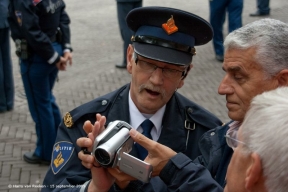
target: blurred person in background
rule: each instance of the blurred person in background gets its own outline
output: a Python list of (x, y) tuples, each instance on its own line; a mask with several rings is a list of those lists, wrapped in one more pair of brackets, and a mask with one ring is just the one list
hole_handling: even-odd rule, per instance
[(210, 0), (210, 22), (213, 28), (214, 33), (213, 40), (213, 45), (215, 53), (215, 57), (219, 62), (223, 62), (224, 58), (224, 48), (223, 43), (224, 39), (223, 34), (223, 26), (225, 22), (226, 14), (228, 14), (228, 31), (229, 33), (241, 27), (242, 27), (242, 16), (243, 4), (243, 0)]
[(12, 0), (9, 9), (9, 21), (11, 29), (11, 34), (16, 46), (16, 53), (20, 60), (20, 68), (21, 74), (29, 109), (33, 120), (34, 119), (37, 138), (36, 145), (36, 149), (32, 152), (26, 152), (23, 157), (26, 162), (34, 164), (50, 164), (52, 151), (61, 117), (60, 111), (52, 92), (59, 70), (66, 70), (68, 64), (72, 65), (72, 48), (70, 44), (70, 31), (69, 26), (70, 20), (65, 10), (65, 3), (61, 0)]
[(135, 8), (142, 7), (142, 0), (116, 0), (117, 6), (117, 15), (118, 23), (122, 40), (123, 40), (123, 58), (121, 62), (122, 63), (117, 63), (116, 66), (118, 68), (126, 68), (127, 62), (127, 58), (126, 60), (127, 54), (126, 56), (128, 46), (131, 42), (131, 36), (133, 35), (133, 31), (129, 28), (126, 22), (126, 17), (131, 10)]
[(13, 73), (11, 57), (10, 50), (10, 45), (9, 24), (7, 19), (8, 17), (8, 10), (9, 0), (1, 0), (0, 3), (0, 113), (12, 110), (14, 106), (14, 86)]
[(265, 16), (270, 15), (270, 13), (269, 0), (257, 0), (257, 11), (253, 13), (252, 13), (249, 15), (253, 17), (258, 16)]

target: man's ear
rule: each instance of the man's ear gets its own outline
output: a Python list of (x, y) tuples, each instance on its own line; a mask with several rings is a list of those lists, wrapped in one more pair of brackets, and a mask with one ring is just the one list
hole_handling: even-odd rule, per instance
[(260, 181), (262, 177), (262, 165), (260, 156), (256, 153), (252, 152), (250, 156), (250, 164), (247, 170), (246, 171), (245, 185), (245, 189), (248, 191), (251, 191)]
[(187, 76), (190, 71), (193, 67), (193, 64), (189, 64), (191, 65), (187, 68), (187, 71), (184, 77), (182, 77), (182, 80), (184, 80)]
[(179, 83), (177, 87), (177, 89), (181, 88), (184, 84), (184, 80), (187, 76), (190, 71), (193, 67), (193, 66), (191, 63), (190, 65), (187, 69), (187, 71), (184, 77), (183, 76)]
[(284, 69), (282, 70), (277, 74), (277, 78), (278, 80), (279, 86), (288, 86), (288, 69)]
[(184, 84), (184, 79), (181, 79), (177, 87), (177, 89), (180, 89)]
[(126, 53), (127, 61), (127, 71), (131, 74), (132, 74), (132, 70), (133, 58), (134, 49), (132, 45), (130, 43), (127, 49), (127, 55)]

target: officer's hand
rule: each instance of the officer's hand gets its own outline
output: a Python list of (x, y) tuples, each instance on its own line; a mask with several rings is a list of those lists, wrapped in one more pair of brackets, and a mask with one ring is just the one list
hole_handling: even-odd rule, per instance
[(136, 180), (137, 179), (133, 177), (123, 172), (122, 172), (117, 168), (108, 168), (109, 173), (115, 178), (115, 182), (121, 189), (125, 189), (132, 180)]
[(94, 124), (93, 126), (90, 121), (86, 121), (83, 126), (83, 128), (87, 134), (87, 137), (78, 138), (76, 142), (79, 147), (88, 149), (86, 150), (90, 152), (90, 154), (84, 154), (83, 150), (78, 153), (79, 160), (80, 158), (82, 165), (89, 169), (90, 169), (95, 166), (93, 165), (99, 166), (92, 155), (91, 154), (92, 149), (93, 151), (93, 146), (95, 138), (104, 130), (104, 125), (106, 121), (106, 117), (99, 114), (96, 115), (97, 120)]
[(56, 64), (56, 66), (59, 70), (64, 71), (66, 70), (66, 66), (67, 66), (66, 62), (67, 62), (65, 58), (64, 57), (60, 57), (59, 63), (58, 61)]
[(145, 159), (144, 161), (152, 165), (153, 167), (153, 171), (152, 176), (158, 176), (163, 168), (171, 158), (177, 154), (177, 153), (168, 147), (154, 141), (146, 137), (140, 133), (133, 129), (130, 130), (130, 135), (134, 141), (141, 145), (142, 146), (148, 151), (148, 155)]
[[(98, 191), (96, 192), (108, 191), (114, 182), (115, 179), (111, 176), (107, 170), (107, 169), (103, 168), (97, 163), (92, 155), (88, 154), (84, 154), (81, 150), (78, 154), (79, 159), (82, 161), (82, 165), (91, 170), (92, 178), (92, 179), (89, 185), (88, 191)], [(84, 124), (83, 128), (87, 134), (87, 138), (83, 137), (78, 139), (77, 140), (76, 142), (79, 147), (85, 147), (89, 150), (87, 151), (92, 151), (93, 146), (95, 138), (104, 130), (104, 125), (106, 121), (105, 117), (98, 114), (96, 116), (97, 120), (93, 126), (90, 121), (86, 121)]]
[(72, 53), (68, 51), (69, 52), (66, 52), (64, 53), (64, 57), (70, 66), (72, 65)]

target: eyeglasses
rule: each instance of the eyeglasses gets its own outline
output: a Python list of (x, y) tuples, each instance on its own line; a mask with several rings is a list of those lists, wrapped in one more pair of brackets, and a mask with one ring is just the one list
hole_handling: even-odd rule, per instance
[[(244, 142), (240, 141), (235, 138), (231, 137), (230, 135), (226, 134), (224, 137), (226, 138), (226, 142), (228, 146), (234, 150), (235, 150), (235, 149), (238, 145), (238, 143), (242, 143), (242, 144), (246, 145)], [(237, 135), (236, 133), (235, 135)]]
[(146, 61), (138, 59), (138, 55), (136, 54), (135, 53), (136, 57), (135, 62), (138, 67), (139, 65), (139, 68), (147, 72), (152, 74), (157, 68), (161, 69), (163, 74), (166, 78), (174, 79), (178, 78), (183, 77), (185, 76), (187, 72), (187, 68), (186, 67), (184, 71), (176, 70), (177, 69), (164, 68), (160, 67)]

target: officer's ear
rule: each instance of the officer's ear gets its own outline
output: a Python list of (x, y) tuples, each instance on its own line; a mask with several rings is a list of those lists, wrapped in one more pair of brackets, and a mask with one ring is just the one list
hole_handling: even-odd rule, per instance
[(183, 81), (187, 76), (190, 71), (193, 67), (193, 64), (190, 64), (187, 69), (186, 72), (182, 78)]
[(184, 80), (193, 66), (194, 65), (190, 64), (187, 69), (186, 72), (180, 81), (177, 87), (177, 89), (181, 88), (184, 84)]
[(127, 57), (126, 55), (127, 59), (127, 70), (131, 75), (132, 73), (132, 65), (134, 61), (133, 55), (134, 51), (134, 48), (130, 43), (127, 49)]

